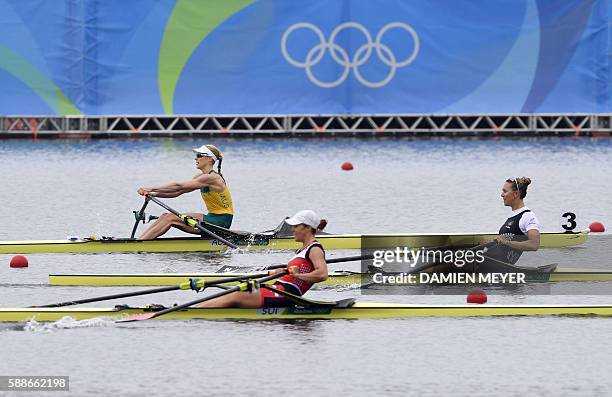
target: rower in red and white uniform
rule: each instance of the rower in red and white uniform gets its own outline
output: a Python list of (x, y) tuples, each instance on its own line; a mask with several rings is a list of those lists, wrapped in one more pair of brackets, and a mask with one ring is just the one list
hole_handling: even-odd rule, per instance
[[(276, 272), (285, 270), (289, 273), (277, 279), (273, 285), (275, 289), (285, 291), (297, 296), (302, 296), (316, 283), (324, 281), (328, 278), (328, 271), (323, 246), (315, 239), (316, 232), (322, 230), (328, 222), (320, 218), (313, 210), (302, 210), (284, 222), (291, 225), (295, 241), (301, 242), (302, 246), (288, 263), (286, 269), (280, 269)], [(248, 292), (234, 292), (194, 306), (197, 307), (233, 307), (248, 308), (271, 307), (294, 306), (294, 301), (268, 289), (262, 288), (256, 291)]]

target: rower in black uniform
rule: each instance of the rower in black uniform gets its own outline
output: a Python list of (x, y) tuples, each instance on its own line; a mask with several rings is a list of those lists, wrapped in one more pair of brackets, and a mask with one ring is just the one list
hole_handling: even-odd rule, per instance
[(509, 217), (500, 228), (499, 235), (496, 239), (497, 245), (488, 249), (485, 255), (485, 262), (478, 266), (481, 272), (502, 272), (510, 270), (504, 269), (503, 264), (515, 265), (524, 251), (537, 251), (540, 246), (540, 232), (541, 226), (536, 216), (524, 203), (524, 199), (527, 193), (527, 188), (531, 183), (530, 177), (522, 177), (506, 180), (502, 188), (501, 196), (505, 206), (511, 207), (512, 211)]
[[(524, 251), (538, 251), (540, 244), (540, 224), (536, 216), (524, 203), (524, 199), (527, 193), (527, 188), (531, 183), (530, 178), (526, 177), (507, 179), (503, 185), (501, 196), (505, 206), (511, 207), (512, 212), (499, 231), (499, 236), (494, 240), (497, 244), (487, 248), (483, 254), (484, 262), (473, 262), (458, 266), (451, 263), (433, 262), (429, 267), (427, 262), (416, 264), (419, 272), (436, 273), (461, 272), (475, 273), (512, 273), (525, 270), (514, 266)], [(414, 272), (414, 267), (409, 269), (395, 270), (395, 272), (403, 271)], [(456, 250), (466, 250), (465, 247), (457, 247)], [(445, 251), (454, 247), (444, 247)], [(381, 269), (374, 269), (373, 272), (377, 272)]]
[(438, 273), (457, 272), (502, 273), (515, 272), (519, 270), (514, 266), (524, 251), (535, 251), (539, 249), (540, 243), (540, 224), (536, 216), (524, 203), (524, 199), (527, 193), (527, 188), (531, 183), (531, 179), (525, 176), (520, 178), (508, 179), (503, 183), (501, 196), (505, 206), (511, 207), (512, 211), (509, 218), (504, 223), (499, 230), (499, 236), (495, 239), (496, 245), (487, 248), (483, 254), (484, 262), (473, 262), (460, 267), (449, 264), (435, 264), (423, 271)]

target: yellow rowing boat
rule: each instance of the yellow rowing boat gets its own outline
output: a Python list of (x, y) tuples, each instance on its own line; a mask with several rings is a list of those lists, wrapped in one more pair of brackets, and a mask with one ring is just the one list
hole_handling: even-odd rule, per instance
[[(122, 274), (49, 274), (49, 284), (56, 286), (165, 286), (176, 285), (187, 282), (191, 279), (197, 279), (208, 282), (222, 280), (231, 277), (258, 277), (257, 273), (132, 273), (126, 273)], [(600, 269), (559, 268), (552, 272), (533, 275), (525, 277), (529, 281), (547, 281), (551, 282), (574, 281), (612, 281), (612, 271)], [(349, 285), (373, 282), (371, 274), (347, 271), (330, 272), (327, 280), (316, 285)]]
[[(592, 305), (438, 305), (350, 302), (341, 301), (335, 306), (285, 307), (251, 309), (229, 308), (186, 308), (157, 318), (168, 320), (213, 319), (259, 320), (282, 319), (371, 319), (413, 317), (486, 317), (509, 316), (612, 316), (612, 305), (606, 304)], [(80, 320), (102, 317), (119, 320), (128, 316), (148, 313), (163, 309), (159, 307), (154, 308), (117, 306), (113, 308), (96, 307), (82, 308), (0, 308), (0, 322), (22, 322), (33, 320), (42, 322), (57, 321), (65, 317), (69, 317)]]
[[(49, 240), (0, 241), (0, 254), (63, 253), (96, 253), (119, 252), (127, 253), (148, 252), (212, 252), (227, 249), (222, 243), (214, 239), (195, 237), (173, 237), (142, 241), (131, 239), (101, 239)], [(478, 245), (492, 240), (498, 235), (487, 233), (467, 233), (431, 234), (416, 233), (414, 234), (373, 234), (369, 235), (353, 234), (321, 234), (316, 237), (327, 250), (342, 249), (358, 249), (367, 248), (374, 249), (399, 247), (432, 247)], [(243, 238), (238, 242), (241, 248), (252, 250), (294, 250), (300, 247), (300, 243), (295, 242), (292, 237), (275, 237), (263, 238), (259, 236), (253, 239)], [(542, 233), (541, 240), (541, 248), (561, 248), (582, 245), (588, 240), (588, 231), (574, 233)], [(367, 247), (362, 247), (363, 238), (367, 238)]]

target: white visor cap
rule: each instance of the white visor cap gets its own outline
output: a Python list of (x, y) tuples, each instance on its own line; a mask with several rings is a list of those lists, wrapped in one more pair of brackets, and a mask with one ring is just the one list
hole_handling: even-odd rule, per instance
[(200, 154), (205, 156), (213, 158), (213, 160), (217, 161), (218, 159), (216, 156), (206, 145), (202, 145), (201, 147), (192, 149), (194, 153)]
[(303, 210), (298, 212), (293, 216), (285, 220), (286, 223), (292, 226), (302, 224), (308, 225), (316, 229), (317, 229), (321, 221), (321, 219), (314, 211), (310, 210)]

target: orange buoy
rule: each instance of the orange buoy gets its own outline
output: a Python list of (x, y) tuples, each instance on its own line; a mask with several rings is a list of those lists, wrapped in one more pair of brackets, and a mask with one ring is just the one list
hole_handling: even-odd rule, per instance
[(28, 267), (28, 259), (24, 256), (20, 255), (16, 255), (11, 259), (10, 263), (10, 267), (13, 268), (23, 268)]
[(469, 303), (478, 304), (483, 304), (487, 302), (488, 298), (485, 292), (479, 289), (474, 289), (468, 294), (466, 299), (468, 304)]
[(603, 224), (601, 222), (595, 221), (596, 222), (592, 222), (589, 226), (590, 231), (594, 233), (601, 233), (605, 232), (605, 228)]
[(343, 171), (350, 171), (354, 169), (353, 164), (350, 162), (344, 162), (341, 167)]

